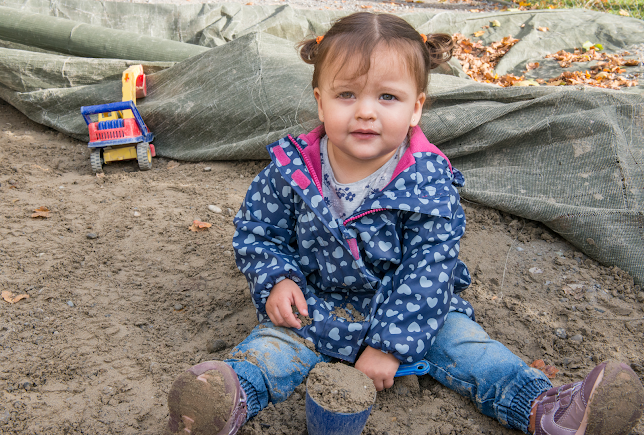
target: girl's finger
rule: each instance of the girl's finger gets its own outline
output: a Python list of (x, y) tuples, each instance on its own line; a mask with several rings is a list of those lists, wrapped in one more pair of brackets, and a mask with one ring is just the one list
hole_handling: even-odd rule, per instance
[(384, 388), (387, 389), (392, 387), (394, 383), (394, 379), (392, 378), (388, 378), (384, 380), (383, 385)]
[(281, 326), (288, 326), (299, 329), (302, 326), (298, 318), (293, 314), (292, 309), (290, 303), (285, 306), (279, 307), (281, 317), (282, 317), (285, 324)]
[(373, 379), (374, 386), (378, 392), (383, 390), (383, 383), (381, 379)]
[(308, 308), (305, 297), (301, 291), (297, 291), (299, 292), (294, 292), (293, 295), (295, 305), (300, 313), (305, 316), (308, 316)]
[(269, 317), (274, 325), (277, 326), (284, 326), (284, 321), (279, 311), (279, 308), (276, 307), (272, 313), (273, 314), (269, 313)]

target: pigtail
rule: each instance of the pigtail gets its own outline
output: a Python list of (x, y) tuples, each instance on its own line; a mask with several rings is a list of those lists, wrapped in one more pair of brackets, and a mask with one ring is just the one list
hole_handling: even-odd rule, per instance
[(452, 56), (452, 52), (455, 46), (455, 43), (453, 39), (450, 35), (442, 33), (438, 33), (436, 34), (430, 34), (423, 38), (425, 47), (428, 49), (429, 53), (430, 64), (429, 68), (433, 69), (450, 60)]
[(317, 55), (318, 55), (320, 45), (317, 40), (320, 37), (305, 40), (298, 43), (296, 47), (298, 48), (300, 56), (303, 61), (308, 64), (315, 64)]

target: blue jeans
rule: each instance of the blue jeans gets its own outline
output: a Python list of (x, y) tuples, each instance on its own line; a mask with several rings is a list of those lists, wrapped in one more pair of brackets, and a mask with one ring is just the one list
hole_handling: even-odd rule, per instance
[[(531, 405), (535, 398), (553, 386), (541, 371), (531, 368), (502, 344), (490, 338), (480, 326), (463, 313), (451, 312), (425, 358), (430, 364), (430, 375), (439, 382), (462, 395), (470, 398), (482, 413), (499, 421), (503, 426), (527, 432)], [(319, 362), (328, 362), (335, 359), (314, 352), (305, 345), (304, 340), (288, 329), (274, 326), (270, 322), (258, 325), (249, 336), (232, 351), (233, 359), (225, 360), (235, 370), (248, 397), (248, 418), (253, 417), (270, 402), (277, 403), (286, 399), (304, 380), (310, 370)]]

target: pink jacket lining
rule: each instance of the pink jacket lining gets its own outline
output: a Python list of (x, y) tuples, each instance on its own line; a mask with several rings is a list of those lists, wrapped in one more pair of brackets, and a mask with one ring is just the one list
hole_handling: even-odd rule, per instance
[[(446, 160), (451, 172), (452, 166), (449, 160), (439, 148), (429, 142), (418, 125), (412, 129), (410, 145), (395, 168), (392, 180), (396, 178), (400, 173), (411, 166), (415, 163), (414, 153), (419, 152), (430, 152), (438, 155), (442, 157)], [(298, 138), (304, 140), (308, 145), (302, 152), (306, 160), (310, 162), (313, 167), (308, 169), (315, 174), (314, 179), (321, 180), (320, 141), (325, 134), (324, 125), (321, 125), (316, 128), (307, 134), (301, 134)], [(322, 186), (317, 186), (321, 193), (322, 191)]]

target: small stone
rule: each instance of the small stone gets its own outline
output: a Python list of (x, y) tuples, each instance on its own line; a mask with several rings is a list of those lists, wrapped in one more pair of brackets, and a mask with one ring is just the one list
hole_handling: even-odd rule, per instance
[(183, 309), (184, 308), (183, 305), (179, 304), (175, 304), (174, 306), (174, 310), (177, 311), (179, 311)]
[(206, 349), (208, 353), (214, 353), (223, 350), (227, 347), (227, 343), (223, 340), (219, 339), (208, 342)]
[(210, 167), (205, 167), (204, 169), (203, 167), (203, 172), (209, 172), (213, 169)]
[(95, 233), (89, 233), (85, 236), (89, 239), (94, 239), (98, 238), (98, 235)]
[(604, 313), (606, 310), (603, 309), (598, 307), (594, 307), (595, 310), (600, 313)]
[(516, 250), (520, 252), (524, 251), (524, 249), (520, 247), (517, 247)]
[(564, 328), (557, 328), (555, 331), (555, 335), (560, 338), (564, 339), (567, 338), (567, 334)]
[(568, 301), (568, 299), (566, 298), (562, 298), (561, 297), (560, 302), (564, 303)]
[(581, 334), (577, 334), (571, 337), (570, 338), (571, 341), (574, 341), (579, 343), (583, 341), (583, 338)]
[(639, 292), (637, 296), (637, 298), (640, 303), (644, 303), (644, 292)]
[(67, 305), (70, 307), (74, 307), (74, 303), (70, 300), (71, 301), (67, 301)]
[(222, 213), (222, 209), (219, 207), (215, 205), (208, 205), (208, 210), (215, 213)]
[(224, 255), (229, 256), (232, 254), (231, 251), (224, 251)]
[(136, 211), (133, 213), (134, 217), (140, 217), (141, 215), (141, 213), (137, 211)]
[(10, 185), (15, 185), (16, 183), (16, 181), (12, 179), (9, 179), (8, 182)]
[(227, 209), (227, 214), (230, 216), (234, 216), (235, 214), (235, 213), (232, 209), (228, 208)]
[(158, 363), (156, 362), (151, 362), (149, 366), (149, 370), (151, 373), (155, 373), (158, 372), (160, 367)]
[(59, 189), (64, 189), (65, 187), (61, 185), (60, 187), (59, 185)]

